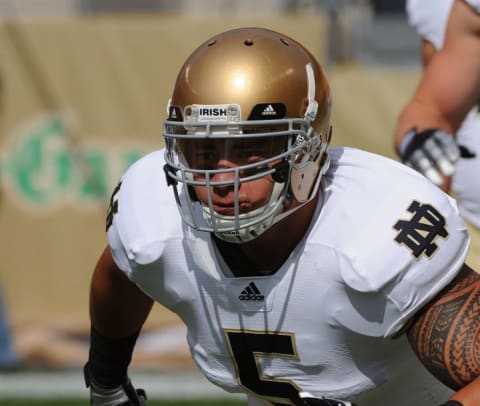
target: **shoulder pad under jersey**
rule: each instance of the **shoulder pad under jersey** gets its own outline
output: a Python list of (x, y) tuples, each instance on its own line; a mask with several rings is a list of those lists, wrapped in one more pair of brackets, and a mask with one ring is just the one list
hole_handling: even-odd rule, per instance
[(352, 300), (368, 301), (369, 295), (381, 297), (387, 302), (383, 335), (393, 334), (421, 307), (454, 278), (464, 261), (468, 250), (469, 238), (465, 225), (454, 200), (417, 172), (400, 163), (387, 158), (361, 151), (347, 148), (332, 151), (332, 174), (327, 174), (327, 199), (322, 210), (321, 218), (325, 228), (335, 230), (326, 240), (338, 253), (341, 265), (340, 273)]
[(109, 212), (107, 216), (107, 233), (113, 256), (118, 266), (128, 274), (130, 274), (135, 264), (148, 264), (158, 259), (162, 253), (166, 241), (175, 238), (181, 238), (181, 220), (172, 191), (167, 187), (163, 168), (164, 162), (163, 149), (149, 154), (139, 160), (128, 169), (115, 189), (111, 199)]

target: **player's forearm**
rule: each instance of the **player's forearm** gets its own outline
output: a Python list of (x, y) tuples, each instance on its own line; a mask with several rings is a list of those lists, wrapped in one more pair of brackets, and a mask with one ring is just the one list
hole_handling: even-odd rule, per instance
[(405, 106), (398, 119), (394, 135), (394, 145), (395, 149), (399, 154), (399, 146), (407, 132), (414, 128), (419, 132), (424, 130), (433, 128), (442, 129), (450, 134), (453, 131), (451, 125), (442, 117), (440, 112), (436, 111), (433, 107), (426, 103), (415, 97)]
[(92, 326), (103, 335), (111, 337), (126, 337), (139, 331), (147, 318), (153, 304), (153, 300), (145, 294), (134, 284), (118, 269), (111, 256), (108, 246), (103, 253), (94, 271), (91, 284), (90, 295), (90, 314)]
[(463, 1), (455, 1), (449, 20), (449, 25), (443, 48), (434, 56), (426, 67), (416, 90), (414, 99), (425, 105), (428, 109), (423, 111), (420, 106), (420, 115), (428, 114), (430, 108), (430, 113), (439, 117), (440, 121), (437, 128), (441, 128), (453, 134), (456, 132), (468, 113), (480, 98), (480, 59), (478, 55), (480, 51), (480, 32), (478, 28), (480, 21), (480, 14), (476, 13)]
[(470, 110), (480, 100), (480, 74), (480, 60), (476, 56), (480, 50), (480, 38), (475, 41), (467, 39), (467, 44), (462, 46), (446, 46), (434, 56), (426, 68), (412, 97), (400, 114), (395, 132), (395, 146), (398, 151), (398, 146), (406, 133), (414, 127), (419, 131), (429, 128), (439, 128), (454, 135)]
[(86, 373), (92, 387), (119, 388), (128, 384), (127, 370), (131, 360), (137, 337), (153, 305), (153, 300), (147, 296), (120, 271), (113, 260), (109, 249), (107, 246), (98, 262), (92, 277), (90, 293), (90, 305), (91, 327), (89, 358), (86, 367)]

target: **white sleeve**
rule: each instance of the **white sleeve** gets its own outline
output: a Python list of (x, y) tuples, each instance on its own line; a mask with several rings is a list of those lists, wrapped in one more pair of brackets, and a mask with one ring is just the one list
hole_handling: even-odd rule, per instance
[(164, 253), (166, 243), (175, 238), (181, 238), (182, 224), (174, 198), (166, 183), (163, 168), (163, 149), (149, 154), (139, 160), (129, 168), (123, 176), (120, 185), (116, 188), (112, 197), (110, 212), (108, 216), (108, 226), (107, 235), (113, 258), (121, 270), (131, 279), (135, 279), (135, 273), (138, 268), (159, 260)]
[(480, 0), (464, 0), (479, 13), (480, 13)]
[(116, 221), (114, 220), (112, 224), (108, 229), (107, 234), (108, 241), (113, 258), (118, 267), (128, 276), (130, 277), (132, 270), (128, 257), (127, 253), (120, 237), (118, 230)]
[[(399, 331), (410, 318), (432, 299), (449, 283), (455, 278), (462, 266), (467, 255), (470, 242), (466, 227), (453, 200), (445, 194), (443, 206), (438, 206), (438, 212), (443, 216), (444, 226), (440, 223), (429, 225), (424, 231), (420, 222), (414, 223), (415, 214), (406, 213), (399, 220), (404, 220), (408, 227), (402, 231), (394, 230), (394, 238), (404, 232), (400, 242), (387, 239), (363, 245), (363, 250), (356, 250), (356, 254), (338, 255), (342, 278), (345, 284), (344, 303), (349, 303), (350, 309), (340, 312), (337, 321), (346, 328), (364, 335), (390, 337)], [(427, 239), (423, 241), (422, 232), (426, 233)], [(420, 246), (423, 251), (415, 249)]]
[(442, 48), (443, 44), (448, 17), (454, 0), (407, 0), (406, 7), (407, 18), (409, 23), (417, 32), (421, 38), (432, 43), (437, 50)]

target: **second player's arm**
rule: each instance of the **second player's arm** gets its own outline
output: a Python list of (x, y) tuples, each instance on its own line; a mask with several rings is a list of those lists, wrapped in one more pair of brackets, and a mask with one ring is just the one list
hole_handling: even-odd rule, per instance
[(480, 15), (462, 0), (455, 0), (452, 9), (448, 24), (444, 47), (432, 59), (426, 68), (412, 99), (406, 105), (399, 118), (395, 132), (395, 146), (398, 147), (405, 134), (414, 127), (419, 131), (429, 128), (440, 128), (450, 133), (454, 134), (469, 111), (480, 99)]

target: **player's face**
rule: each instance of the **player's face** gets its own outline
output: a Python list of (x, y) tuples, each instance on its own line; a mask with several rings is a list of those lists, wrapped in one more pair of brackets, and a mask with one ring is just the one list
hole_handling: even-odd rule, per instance
[[(249, 180), (252, 177), (272, 168), (279, 163), (282, 159), (271, 159), (283, 152), (286, 140), (282, 137), (240, 138), (233, 137), (228, 139), (210, 139), (188, 140), (182, 149), (189, 167), (200, 170), (199, 172), (194, 174), (194, 181), (213, 183), (213, 186), (194, 186), (197, 197), (205, 205), (209, 204), (209, 190), (214, 211), (227, 216), (235, 214), (235, 199), (238, 195), (239, 213), (245, 213), (265, 205), (269, 200), (274, 184), (272, 177), (268, 175)], [(241, 180), (235, 187), (235, 180), (236, 176)]]

